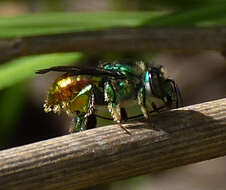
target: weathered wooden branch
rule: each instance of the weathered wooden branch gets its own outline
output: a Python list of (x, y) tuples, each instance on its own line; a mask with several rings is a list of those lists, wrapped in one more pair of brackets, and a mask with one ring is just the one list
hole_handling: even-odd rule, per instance
[(194, 52), (208, 50), (225, 51), (226, 41), (226, 27), (198, 28), (198, 27), (183, 28), (167, 27), (147, 27), (145, 28), (125, 28), (109, 29), (97, 31), (81, 32), (66, 34), (60, 34), (45, 36), (39, 36), (11, 39), (4, 39), (0, 40), (0, 62), (6, 61), (10, 59), (22, 56), (45, 53), (78, 51), (94, 53), (109, 52), (149, 52), (172, 51), (181, 52), (186, 51)]
[(74, 134), (68, 135), (2, 151), (0, 153), (0, 189), (9, 190), (33, 190), (37, 189), (48, 190), (62, 189), (66, 190), (79, 189), (105, 183), (140, 175), (156, 172), (171, 168), (218, 157), (226, 155), (226, 98), (220, 100), (199, 104), (165, 112), (152, 116), (152, 123), (136, 122), (122, 125), (127, 128), (131, 134), (126, 133), (119, 125), (114, 125), (102, 127)]

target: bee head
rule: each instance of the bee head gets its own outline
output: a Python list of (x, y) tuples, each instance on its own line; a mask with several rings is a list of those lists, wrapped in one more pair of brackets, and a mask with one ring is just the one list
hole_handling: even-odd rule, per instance
[(159, 66), (153, 66), (146, 72), (145, 77), (145, 87), (149, 95), (158, 98), (162, 100), (166, 106), (171, 107), (176, 107), (180, 106), (178, 105), (179, 100), (181, 100), (181, 96), (178, 88), (175, 82), (167, 77), (167, 74), (163, 66), (161, 65)]

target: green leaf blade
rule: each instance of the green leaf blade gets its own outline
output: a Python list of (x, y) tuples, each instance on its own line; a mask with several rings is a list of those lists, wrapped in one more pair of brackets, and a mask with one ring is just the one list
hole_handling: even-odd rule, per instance
[(59, 53), (57, 54), (50, 54), (38, 56), (34, 56), (24, 57), (11, 61), (5, 64), (0, 66), (0, 89), (2, 89), (10, 86), (30, 78), (35, 75), (35, 71), (36, 71), (43, 68), (47, 68), (52, 66), (67, 65), (71, 65), (82, 58), (84, 56), (80, 53)]

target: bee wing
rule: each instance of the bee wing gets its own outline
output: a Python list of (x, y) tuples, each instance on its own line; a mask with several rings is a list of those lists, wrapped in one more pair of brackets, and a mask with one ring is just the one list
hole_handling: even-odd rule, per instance
[(47, 73), (51, 71), (64, 72), (70, 72), (68, 73), (78, 71), (80, 70), (80, 68), (73, 66), (54, 66), (56, 67), (52, 67), (45, 69), (41, 69), (37, 71), (36, 70), (36, 74), (43, 74)]
[(110, 76), (121, 79), (126, 77), (119, 70), (115, 71), (106, 70), (102, 68), (94, 68), (90, 67), (86, 68), (81, 68), (74, 66), (55, 66), (57, 67), (52, 67), (45, 69), (43, 69), (36, 71), (36, 74), (44, 74), (49, 72), (52, 71), (62, 72), (71, 73), (74, 75), (101, 75)]

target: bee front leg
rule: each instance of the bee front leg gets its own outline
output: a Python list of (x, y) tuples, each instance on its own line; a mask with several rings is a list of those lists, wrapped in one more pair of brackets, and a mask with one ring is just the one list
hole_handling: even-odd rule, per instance
[(138, 102), (139, 106), (140, 104), (141, 110), (143, 114), (146, 119), (150, 119), (149, 113), (146, 107), (145, 100), (145, 90), (143, 87), (139, 89), (137, 97)]
[(117, 102), (116, 94), (112, 84), (108, 81), (109, 82), (105, 82), (104, 87), (104, 98), (108, 105), (108, 109), (112, 116), (115, 122), (120, 123), (122, 119), (121, 118), (121, 112), (119, 104)]

